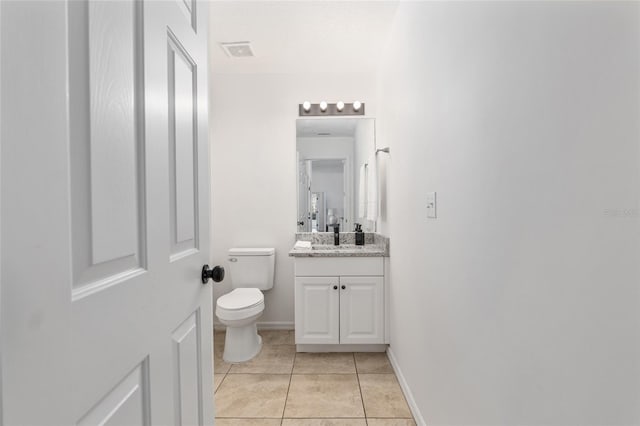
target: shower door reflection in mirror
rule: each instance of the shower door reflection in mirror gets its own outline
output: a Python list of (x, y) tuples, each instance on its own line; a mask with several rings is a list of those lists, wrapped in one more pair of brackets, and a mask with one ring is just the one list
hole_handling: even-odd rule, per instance
[(358, 201), (362, 196), (359, 170), (375, 156), (375, 122), (373, 118), (310, 118), (298, 119), (296, 124), (297, 134), (297, 199), (297, 232), (333, 232), (335, 226), (339, 227), (339, 232), (354, 231), (354, 223), (362, 223), (365, 230), (373, 231), (374, 223), (369, 223), (358, 215)]

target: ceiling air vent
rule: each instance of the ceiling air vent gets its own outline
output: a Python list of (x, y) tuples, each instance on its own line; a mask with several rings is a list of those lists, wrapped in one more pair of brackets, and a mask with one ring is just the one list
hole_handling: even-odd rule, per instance
[(244, 41), (242, 42), (231, 42), (219, 43), (225, 52), (229, 57), (253, 57), (254, 55), (249, 41)]

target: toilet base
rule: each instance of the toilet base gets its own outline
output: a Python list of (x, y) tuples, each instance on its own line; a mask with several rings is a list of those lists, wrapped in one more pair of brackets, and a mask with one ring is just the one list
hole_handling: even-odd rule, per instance
[(262, 345), (262, 338), (257, 332), (257, 327), (255, 321), (254, 323), (238, 327), (226, 326), (225, 344), (223, 356), (223, 361), (230, 363), (238, 363), (248, 361), (255, 357), (261, 351)]

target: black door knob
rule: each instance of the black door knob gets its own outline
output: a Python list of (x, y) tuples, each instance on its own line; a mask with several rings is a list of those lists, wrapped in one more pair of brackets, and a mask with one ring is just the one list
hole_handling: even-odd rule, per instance
[(214, 282), (219, 282), (223, 280), (225, 275), (225, 271), (223, 267), (219, 266), (215, 266), (213, 269), (209, 269), (209, 265), (205, 264), (202, 269), (201, 277), (203, 285), (207, 283), (209, 279), (213, 279)]
[(333, 287), (334, 290), (337, 290), (338, 288), (337, 284), (336, 286), (335, 284)]
[(345, 284), (344, 286), (343, 284), (341, 287), (342, 290), (345, 290), (346, 288)]

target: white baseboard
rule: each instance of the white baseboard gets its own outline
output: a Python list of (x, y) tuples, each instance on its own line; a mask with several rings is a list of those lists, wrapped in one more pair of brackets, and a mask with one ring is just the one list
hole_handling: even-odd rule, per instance
[(283, 322), (258, 322), (256, 327), (260, 330), (294, 330), (294, 322), (287, 322), (281, 321)]
[(310, 352), (314, 353), (327, 352), (384, 352), (387, 348), (387, 344), (296, 344), (296, 352)]
[[(294, 322), (289, 322), (283, 321), (281, 322), (257, 322), (257, 328), (260, 330), (294, 330)], [(214, 330), (225, 330), (226, 326), (216, 320), (214, 323)]]
[(412, 393), (400, 368), (391, 348), (390, 346), (387, 350), (387, 354), (406, 399), (415, 421), (418, 426), (426, 426), (426, 423), (416, 403)]

